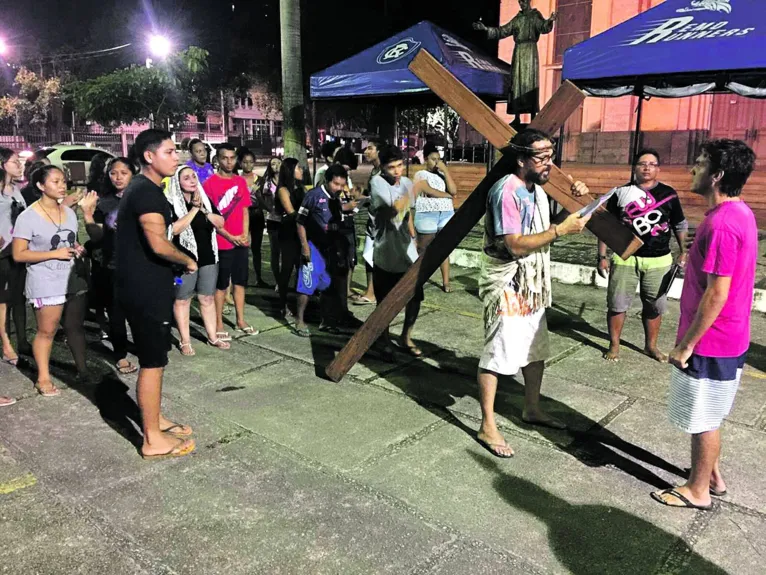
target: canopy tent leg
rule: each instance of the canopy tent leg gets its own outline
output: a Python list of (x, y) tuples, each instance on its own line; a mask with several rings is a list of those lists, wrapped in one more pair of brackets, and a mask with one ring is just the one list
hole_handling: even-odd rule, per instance
[(630, 152), (629, 163), (632, 167), (634, 159), (640, 148), (642, 136), (641, 129), (643, 106), (644, 98), (643, 91), (643, 87), (639, 87), (639, 99), (637, 109), (636, 126)]
[(315, 181), (317, 170), (317, 155), (319, 152), (318, 140), (317, 123), (316, 100), (312, 100), (312, 145), (313, 167), (312, 182)]
[(398, 147), (399, 145), (399, 137), (398, 114), (398, 106), (394, 105), (394, 145)]
[(449, 148), (448, 131), (448, 105), (444, 103), (443, 107), (444, 125), (444, 129), (445, 153), (444, 158), (445, 164), (448, 160), (447, 152)]
[(409, 114), (407, 117), (406, 130), (406, 146), (405, 150), (406, 156), (405, 161), (406, 159), (406, 177), (410, 178), (410, 135), (411, 131), (410, 120)]

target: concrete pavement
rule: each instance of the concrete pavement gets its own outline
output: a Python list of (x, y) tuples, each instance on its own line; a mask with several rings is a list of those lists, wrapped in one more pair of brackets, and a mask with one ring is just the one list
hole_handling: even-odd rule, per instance
[[(56, 345), (56, 377), (66, 386), (60, 398), (46, 399), (33, 394), (29, 373), (0, 365), (0, 393), (17, 396), (20, 402), (0, 411), (0, 573), (356, 574), (761, 574), (766, 544), (766, 317), (754, 314), (752, 351), (734, 410), (724, 428), (723, 468), (731, 492), (708, 513), (665, 508), (648, 498), (652, 488), (680, 482), (689, 463), (688, 438), (666, 422), (665, 407), (669, 369), (639, 354), (644, 339), (637, 306), (626, 323), (622, 362), (612, 366), (599, 359), (606, 342), (603, 289), (556, 284), (550, 314), (552, 353), (544, 382), (545, 408), (568, 423), (570, 432), (535, 429), (520, 422), (523, 388), (513, 377), (501, 383), (496, 409), (505, 435), (518, 454), (512, 460), (495, 459), (472, 439), (480, 417), (474, 373), (482, 343), (481, 309), (474, 271), (455, 268), (452, 295), (430, 283), (415, 335), (427, 355), (419, 360), (401, 353), (393, 365), (369, 355), (338, 385), (316, 376), (346, 339), (336, 336), (295, 337), (272, 313), (273, 290), (249, 290), (247, 319), (263, 333), (235, 341), (229, 353), (195, 343), (197, 357), (187, 358), (173, 350), (164, 388), (166, 414), (194, 426), (198, 448), (190, 458), (146, 463), (137, 454), (135, 377), (114, 375), (98, 354), (101, 344), (92, 332), (93, 368), (103, 376), (100, 385), (74, 385), (72, 361), (63, 345)], [(660, 339), (665, 350), (673, 344), (679, 304), (673, 302)], [(364, 319), (372, 309), (358, 306), (353, 310)]]

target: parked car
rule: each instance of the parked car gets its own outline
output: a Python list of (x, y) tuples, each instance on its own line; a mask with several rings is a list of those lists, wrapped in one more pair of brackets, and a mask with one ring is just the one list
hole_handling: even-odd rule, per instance
[(49, 160), (51, 164), (61, 168), (67, 175), (67, 179), (76, 184), (84, 184), (87, 180), (91, 161), (97, 154), (104, 154), (111, 158), (116, 155), (107, 150), (92, 146), (76, 144), (57, 144), (55, 145), (38, 150), (38, 156), (42, 156)]

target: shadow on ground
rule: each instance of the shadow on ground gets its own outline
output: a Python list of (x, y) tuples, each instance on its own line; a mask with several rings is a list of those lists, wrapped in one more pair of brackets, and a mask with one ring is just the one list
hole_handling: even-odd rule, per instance
[[(677, 545), (685, 545), (681, 539), (643, 519), (612, 506), (587, 504), (583, 505), (572, 504), (531, 482), (508, 474), (487, 456), (481, 456), (468, 451), (481, 467), (495, 474), (494, 485), (497, 492), (509, 504), (537, 518), (547, 526), (550, 546), (561, 565), (574, 575), (590, 575), (594, 573), (614, 573), (614, 565), (645, 565), (653, 552), (665, 553)], [(686, 547), (686, 562), (694, 564), (695, 572), (710, 575), (727, 575), (725, 571)], [(662, 554), (656, 561), (662, 561)]]

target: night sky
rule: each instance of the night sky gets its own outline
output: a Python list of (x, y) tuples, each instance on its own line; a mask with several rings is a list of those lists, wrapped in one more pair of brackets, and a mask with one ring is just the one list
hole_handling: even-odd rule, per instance
[[(39, 0), (33, 4), (7, 3), (2, 10), (0, 33), (13, 48), (15, 54), (23, 53), (26, 58), (101, 49), (130, 42), (138, 44), (113, 56), (70, 61), (67, 65), (81, 75), (93, 75), (133, 63), (141, 63), (147, 55), (143, 46), (152, 27), (171, 33), (177, 46), (198, 45), (208, 50), (215, 65), (235, 70), (249, 69), (269, 73), (279, 69), (279, 0), (71, 0)], [(358, 52), (423, 19), (428, 19), (494, 53), (496, 47), (471, 30), (471, 22), (481, 17), (488, 23), (497, 23), (499, 9), (499, 0), (482, 0), (417, 2), (396, 0), (302, 0), (302, 30), (304, 73), (308, 75)]]

